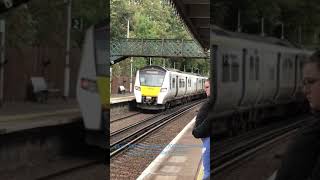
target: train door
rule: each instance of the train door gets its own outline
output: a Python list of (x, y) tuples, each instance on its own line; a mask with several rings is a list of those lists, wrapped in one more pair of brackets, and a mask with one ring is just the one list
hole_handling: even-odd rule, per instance
[(179, 83), (179, 79), (177, 75), (176, 78), (176, 89), (175, 98), (178, 94), (179, 86), (178, 87)]
[(246, 72), (247, 53), (247, 49), (244, 48), (242, 51), (242, 78), (241, 76), (242, 80), (242, 92), (240, 100), (238, 104), (239, 106), (241, 105), (245, 95), (247, 83), (246, 85), (246, 74), (247, 70)]
[(195, 92), (198, 92), (198, 78), (196, 78), (196, 82), (195, 85), (196, 83), (195, 90), (196, 88)]
[(277, 57), (277, 61), (276, 64), (277, 62), (276, 77), (276, 84), (277, 82), (276, 88), (276, 92), (274, 96), (274, 100), (278, 97), (280, 90), (280, 81), (281, 81), (280, 77), (281, 71), (280, 73), (281, 69), (280, 67), (281, 67), (280, 61), (281, 63), (281, 53), (278, 53)]
[(299, 81), (298, 83), (298, 74), (297, 76), (298, 72), (297, 74), (298, 70), (298, 55), (295, 55), (294, 66), (294, 86), (292, 94), (293, 97), (296, 93)]
[(187, 88), (188, 86), (188, 80), (187, 82), (188, 78), (186, 76), (185, 81), (185, 93), (183, 94), (187, 94), (188, 90)]

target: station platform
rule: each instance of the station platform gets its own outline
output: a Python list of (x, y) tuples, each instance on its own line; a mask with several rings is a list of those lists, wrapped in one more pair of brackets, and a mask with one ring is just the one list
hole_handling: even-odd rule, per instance
[(18, 131), (42, 127), (61, 125), (79, 121), (81, 117), (80, 111), (76, 100), (72, 99), (66, 101), (62, 99), (49, 99), (46, 103), (26, 102), (5, 102), (0, 108), (0, 134), (6, 134)]
[(143, 172), (137, 179), (140, 180), (202, 180), (203, 173), (203, 169), (201, 156), (202, 150), (202, 143), (200, 139), (195, 139), (192, 134), (192, 130), (195, 122), (195, 117), (170, 143), (159, 155)]
[(111, 94), (110, 103), (111, 105), (114, 104), (129, 102), (135, 100), (134, 94), (132, 93), (127, 93), (125, 94)]

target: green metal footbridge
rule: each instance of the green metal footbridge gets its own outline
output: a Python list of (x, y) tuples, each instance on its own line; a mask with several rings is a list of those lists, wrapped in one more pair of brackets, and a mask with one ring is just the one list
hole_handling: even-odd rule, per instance
[(209, 58), (209, 53), (200, 47), (196, 42), (192, 40), (170, 39), (143, 39), (127, 38), (125, 39), (117, 39), (111, 40), (110, 45), (111, 51), (110, 64), (114, 64), (128, 57), (159, 57), (168, 58), (172, 57), (181, 58)]

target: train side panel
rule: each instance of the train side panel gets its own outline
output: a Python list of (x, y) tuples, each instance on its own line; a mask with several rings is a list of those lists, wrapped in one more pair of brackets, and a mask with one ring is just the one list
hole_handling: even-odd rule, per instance
[(100, 97), (97, 92), (93, 92), (89, 90), (83, 89), (80, 84), (85, 80), (90, 80), (88, 81), (96, 83), (97, 79), (96, 71), (96, 67), (94, 62), (91, 57), (94, 57), (94, 51), (93, 28), (90, 28), (87, 32), (85, 38), (85, 43), (84, 43), (79, 73), (77, 93), (77, 97), (82, 115), (84, 120), (84, 124), (87, 130), (101, 130), (101, 106)]

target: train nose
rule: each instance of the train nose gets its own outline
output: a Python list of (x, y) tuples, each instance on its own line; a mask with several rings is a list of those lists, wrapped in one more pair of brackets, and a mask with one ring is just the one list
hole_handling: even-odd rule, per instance
[(143, 98), (143, 102), (146, 104), (151, 105), (156, 104), (156, 99), (157, 101), (156, 97), (154, 97), (144, 96)]

